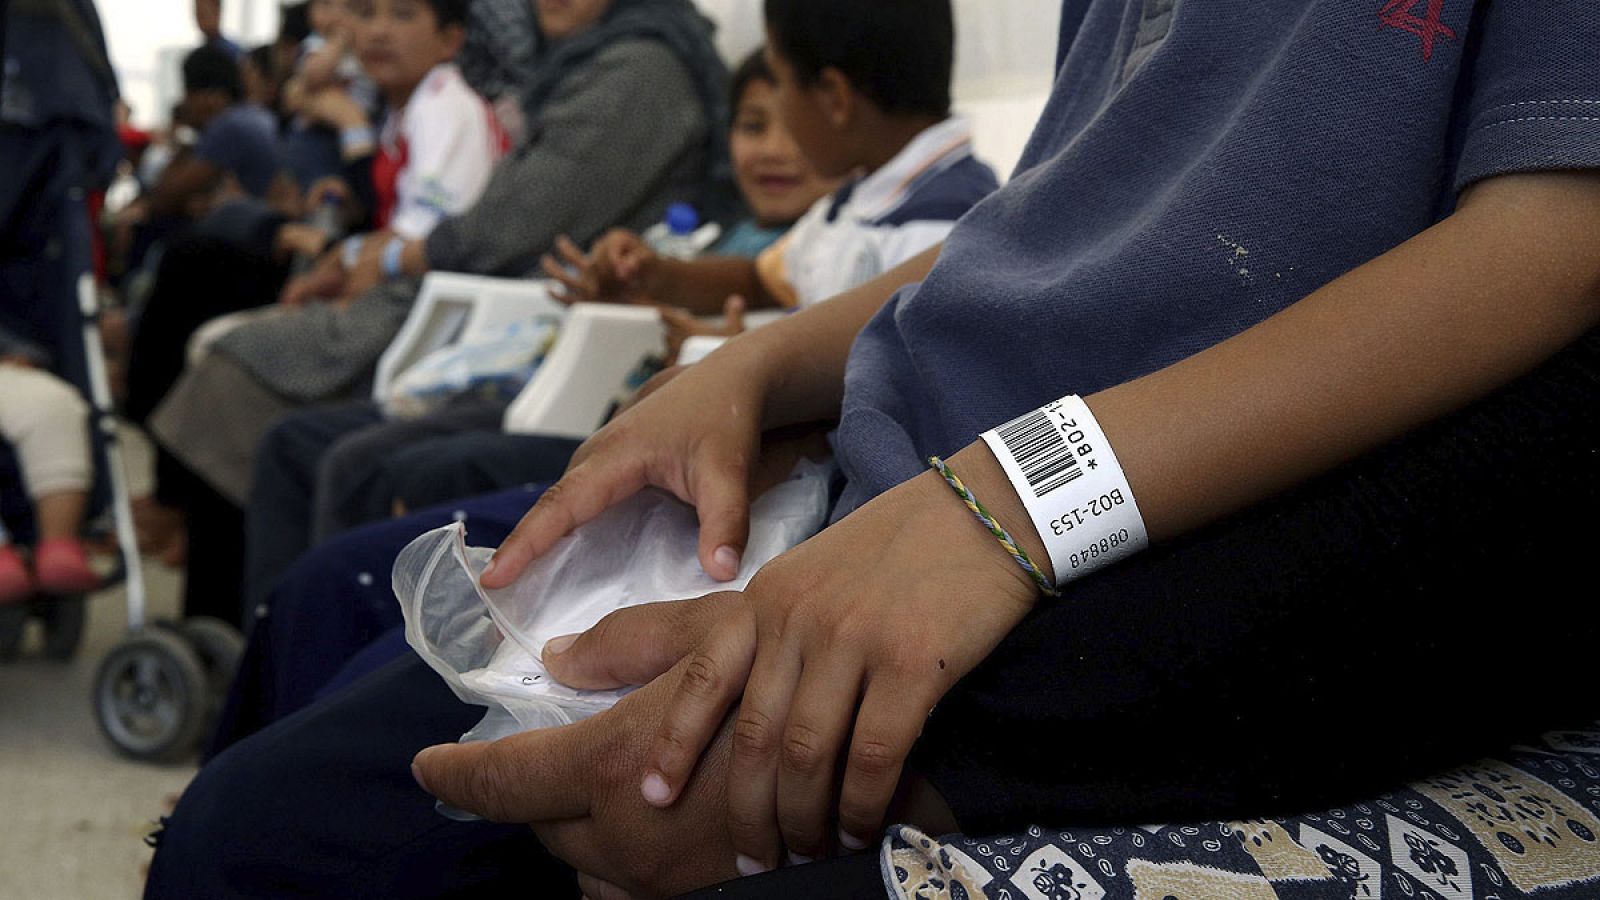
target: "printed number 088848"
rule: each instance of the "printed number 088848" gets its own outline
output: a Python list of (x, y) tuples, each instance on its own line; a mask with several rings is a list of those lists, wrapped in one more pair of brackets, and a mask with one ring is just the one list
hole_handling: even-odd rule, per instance
[(1075, 570), (1080, 568), (1089, 563), (1102, 557), (1110, 555), (1113, 550), (1130, 542), (1131, 538), (1127, 529), (1121, 529), (1085, 547), (1082, 551), (1071, 553), (1069, 563), (1070, 567)]

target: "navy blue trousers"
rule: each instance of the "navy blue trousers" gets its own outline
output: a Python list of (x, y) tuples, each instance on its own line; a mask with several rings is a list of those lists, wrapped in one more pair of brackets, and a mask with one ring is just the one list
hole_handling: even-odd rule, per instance
[[(460, 519), (466, 522), (471, 543), (493, 547), (505, 538), (538, 496), (537, 489), (523, 488), (477, 498), (357, 529), (328, 541), (301, 558), (278, 582), (265, 601), (252, 611), (247, 648), (207, 756), (214, 754), (311, 703), (367, 646), (404, 623), (391, 587), (391, 571), (398, 552), (421, 534)], [(410, 650), (391, 640), (394, 652), (385, 658), (368, 655), (361, 662), (364, 670)]]
[[(146, 898), (380, 898), (384, 899), (469, 897), (578, 898), (572, 872), (548, 854), (526, 827), (457, 822), (443, 817), (409, 775), (410, 759), (424, 747), (454, 740), (481, 719), (481, 709), (463, 705), (420, 659), (413, 654), (373, 672), (326, 700), (293, 715), (252, 739), (239, 743), (209, 763), (188, 788), (160, 834), (145, 893)], [(874, 857), (868, 855), (781, 871), (702, 892), (707, 898), (812, 898), (880, 900), (885, 894)]]
[[(365, 403), (311, 409), (285, 417), (264, 437), (257, 456), (252, 494), (247, 514), (244, 591), (247, 612), (263, 602), (282, 576), (306, 550), (344, 531), (389, 518), (397, 498), (414, 511), (532, 483), (548, 483), (559, 477), (579, 442), (557, 438), (516, 438), (499, 432), (506, 404), (497, 400), (462, 399), (432, 414), (413, 419), (387, 420), (375, 404)], [(392, 463), (400, 459), (440, 459), (425, 492), (402, 490)], [(516, 442), (516, 452), (475, 465), (470, 455), (484, 437)]]
[(433, 800), (416, 786), (409, 772), (410, 759), (424, 747), (456, 739), (481, 718), (482, 710), (462, 704), (433, 671), (413, 655), (366, 677), (327, 702), (288, 717), (254, 739), (234, 745), (203, 768), (158, 836), (145, 896), (152, 898), (381, 898), (482, 896), (578, 897), (575, 880), (542, 850), (528, 828), (451, 821), (436, 813)]

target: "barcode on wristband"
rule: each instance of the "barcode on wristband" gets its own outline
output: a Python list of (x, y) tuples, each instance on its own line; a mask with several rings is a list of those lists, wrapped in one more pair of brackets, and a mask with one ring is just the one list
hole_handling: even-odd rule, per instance
[(1043, 410), (1023, 416), (1000, 428), (996, 432), (1015, 460), (1035, 496), (1041, 499), (1053, 491), (1081, 477), (1084, 471), (1062, 433)]

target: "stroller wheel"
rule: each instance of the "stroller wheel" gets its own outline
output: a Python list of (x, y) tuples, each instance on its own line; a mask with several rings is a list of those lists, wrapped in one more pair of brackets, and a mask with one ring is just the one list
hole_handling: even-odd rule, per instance
[(35, 612), (45, 625), (45, 654), (48, 659), (61, 662), (70, 661), (76, 654), (83, 636), (86, 618), (86, 599), (82, 594), (47, 598), (36, 603)]
[(244, 639), (237, 629), (222, 620), (210, 617), (195, 617), (182, 621), (178, 626), (179, 631), (197, 653), (205, 674), (213, 710), (219, 710), (226, 696), (244, 653), (245, 645)]
[(152, 762), (171, 762), (183, 759), (194, 752), (208, 718), (209, 698), (205, 672), (199, 657), (182, 636), (161, 628), (150, 628), (130, 635), (109, 654), (101, 665), (95, 681), (94, 705), (100, 729), (121, 753), (138, 760)]
[(29, 613), (27, 603), (0, 605), (0, 663), (14, 662), (19, 656)]

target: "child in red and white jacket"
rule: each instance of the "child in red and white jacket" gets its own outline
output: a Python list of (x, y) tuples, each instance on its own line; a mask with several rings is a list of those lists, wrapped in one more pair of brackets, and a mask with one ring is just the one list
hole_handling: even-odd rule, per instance
[[(290, 283), (283, 296), (291, 305), (311, 299), (356, 296), (381, 279), (398, 273), (399, 253), (406, 241), (424, 239), (442, 218), (464, 211), (479, 198), (495, 165), (510, 147), (490, 105), (469, 87), (452, 60), (463, 45), (469, 4), (463, 0), (360, 0), (349, 5), (357, 55), (382, 96), (387, 113), (380, 132), (374, 128), (369, 112), (342, 90), (330, 89), (307, 100), (307, 113), (338, 130), (345, 159), (370, 157), (374, 231), (351, 238), (325, 255), (318, 269)], [(319, 250), (323, 235), (307, 232), (279, 240), (298, 250)], [(324, 187), (313, 187), (313, 203)]]

